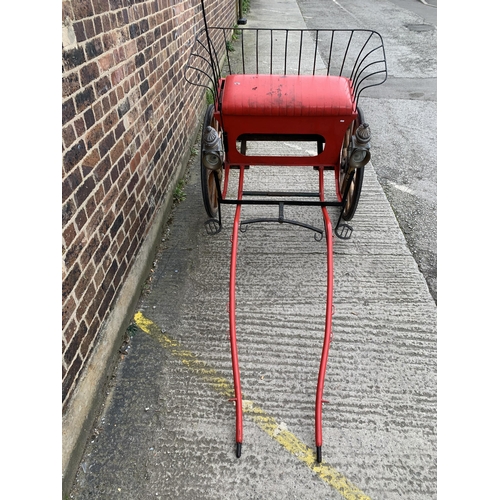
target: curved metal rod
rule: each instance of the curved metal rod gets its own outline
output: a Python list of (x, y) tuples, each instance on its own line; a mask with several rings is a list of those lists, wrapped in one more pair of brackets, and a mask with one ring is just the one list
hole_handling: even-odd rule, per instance
[[(317, 385), (315, 411), (315, 436), (317, 451), (317, 462), (321, 464), (322, 458), (322, 407), (324, 402), (323, 397), (324, 385), (330, 344), (332, 339), (333, 296), (334, 273), (333, 254), (333, 241), (332, 224), (326, 206), (322, 206), (322, 210), (325, 226), (327, 253), (327, 290), (326, 311), (324, 340), (323, 345)], [(325, 201), (324, 188), (324, 167), (319, 167), (319, 192), (321, 201)]]
[[(374, 53), (378, 51), (383, 47), (380, 45), (367, 52), (366, 52), (361, 60), (358, 59), (362, 56), (362, 52), (360, 52), (351, 72), (351, 80), (354, 80), (360, 77), (366, 69), (373, 64), (380, 62), (385, 62), (383, 61), (374, 61), (370, 63), (363, 67), (362, 66), (365, 61)], [(366, 44), (365, 45), (362, 50), (366, 49), (365, 48)]]
[[(380, 85), (386, 81), (387, 77), (387, 71), (388, 70), (385, 69), (372, 73), (368, 75), (358, 82), (356, 87), (354, 91), (355, 95), (355, 100), (357, 104), (357, 102), (362, 92), (368, 88)], [(382, 73), (385, 75), (383, 80), (381, 82), (377, 82), (370, 85), (366, 85), (359, 89), (360, 86), (363, 81), (371, 77)]]
[[(258, 218), (246, 220), (240, 223), (240, 230), (245, 233), (245, 230), (241, 228), (241, 226), (250, 224), (255, 223), (267, 223), (267, 222), (284, 224), (282, 223), (299, 226), (313, 231), (323, 236), (323, 230), (308, 224), (293, 220), (277, 218)], [(316, 240), (321, 241), (322, 237)]]
[(339, 74), (339, 76), (342, 76), (343, 71), (345, 62), (346, 62), (347, 55), (349, 52), (351, 42), (353, 37), (354, 31), (351, 31), (350, 34), (349, 41), (347, 42), (347, 46), (344, 53), (344, 57), (342, 63)]
[(350, 79), (354, 82), (357, 82), (363, 75), (371, 65), (372, 66), (376, 64), (381, 65), (383, 64), (384, 70), (380, 70), (374, 73), (370, 73), (363, 78), (363, 81), (367, 77), (369, 77), (373, 75), (381, 72), (388, 69), (385, 63), (385, 59), (383, 60), (381, 59), (377, 61), (372, 61), (362, 67), (361, 66), (365, 61), (368, 57), (372, 55), (372, 53), (377, 51), (382, 47), (380, 46), (370, 52), (360, 61), (353, 78)]
[[(236, 333), (236, 268), (238, 244), (238, 232), (241, 209), (241, 204), (237, 204), (235, 213), (232, 236), (232, 244), (230, 268), (229, 312), (230, 342), (235, 396), (234, 400), (236, 408), (236, 442), (237, 450), (236, 454), (238, 458), (241, 454), (241, 445), (243, 441), (243, 422), (242, 397), (238, 355)], [(244, 167), (240, 165), (238, 195), (238, 199), (241, 199), (243, 191)]]
[[(353, 79), (353, 75), (356, 74), (358, 63), (359, 59), (364, 51), (368, 43), (372, 37), (373, 35), (373, 31), (367, 38), (363, 46), (360, 50), (357, 57), (352, 69), (350, 78), (351, 80)], [(362, 61), (360, 63), (359, 61), (359, 65), (361, 65)], [(366, 55), (365, 58), (367, 57)]]

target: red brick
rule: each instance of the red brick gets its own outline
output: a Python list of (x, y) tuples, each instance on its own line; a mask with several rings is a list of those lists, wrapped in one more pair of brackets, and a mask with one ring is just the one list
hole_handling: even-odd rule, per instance
[(74, 14), (76, 19), (81, 19), (87, 17), (93, 16), (94, 12), (92, 6), (91, 0), (79, 0), (72, 2)]
[(110, 109), (110, 105), (109, 98), (108, 96), (104, 96), (101, 102), (102, 103), (102, 107), (104, 114), (104, 115), (108, 113)]
[(108, 249), (110, 244), (110, 240), (108, 235), (106, 235), (102, 240), (99, 246), (96, 250), (93, 255), (93, 261), (96, 266), (100, 264)]
[(87, 149), (90, 150), (97, 144), (98, 144), (104, 135), (104, 133), (101, 122), (97, 124), (86, 134), (85, 138)]
[(130, 164), (130, 168), (132, 172), (136, 172), (135, 171), (140, 163), (141, 158), (141, 154), (138, 150), (134, 156), (131, 161)]
[(102, 96), (107, 94), (111, 89), (111, 83), (108, 77), (109, 76), (105, 76), (95, 83), (95, 87), (97, 96)]
[(68, 326), (64, 326), (64, 321), (63, 324), (63, 338), (67, 341), (65, 342), (69, 343), (74, 334), (77, 328), (77, 324), (73, 318), (67, 325)]
[(104, 197), (104, 191), (102, 188), (102, 186), (99, 186), (94, 195), (95, 202), (99, 205)]
[(118, 160), (119, 157), (123, 154), (124, 150), (124, 145), (123, 140), (120, 140), (110, 152), (111, 162), (114, 163)]
[(101, 18), (103, 29), (104, 32), (108, 32), (111, 30), (111, 26), (108, 13), (104, 13), (101, 17)]
[(77, 226), (78, 230), (81, 230), (85, 224), (87, 220), (86, 211), (82, 208), (77, 213), (75, 217), (75, 222)]
[[(74, 300), (72, 296), (70, 296), (63, 305), (62, 310), (62, 328), (64, 329), (68, 323), (75, 309), (76, 305)], [(66, 338), (67, 342), (69, 342), (73, 333), (71, 329), (70, 329), (65, 332), (66, 334)]]
[(127, 59), (127, 55), (125, 49), (123, 45), (119, 45), (113, 52), (113, 55), (115, 60), (117, 63), (125, 61)]
[(93, 20), (89, 18), (90, 19), (85, 19), (83, 22), (84, 27), (87, 40), (88, 39), (92, 38), (95, 36), (95, 32)]
[(99, 150), (95, 148), (86, 155), (81, 164), (82, 172), (84, 177), (90, 174), (95, 166), (97, 165), (100, 160)]
[(113, 300), (115, 296), (116, 291), (113, 285), (109, 284), (106, 288), (105, 294), (102, 300), (101, 306), (97, 312), (97, 313), (103, 322), (110, 310), (113, 303)]
[(98, 102), (93, 105), (92, 109), (94, 113), (95, 119), (97, 121), (101, 120), (101, 119), (104, 115), (103, 106), (102, 108), (102, 103)]
[(103, 212), (102, 207), (100, 207), (100, 200), (96, 203), (97, 207), (89, 221), (88, 225), (86, 227), (85, 232), (90, 239), (96, 232), (104, 215)]
[(98, 62), (99, 66), (103, 72), (109, 70), (114, 64), (114, 58), (112, 53), (107, 52), (100, 57), (97, 62)]
[(102, 206), (104, 211), (106, 212), (111, 209), (118, 195), (118, 190), (116, 186), (117, 185), (113, 185), (109, 192), (105, 195)]
[[(76, 208), (73, 200), (71, 199), (69, 200), (63, 204), (62, 211), (62, 219), (63, 229), (68, 224), (76, 210)], [(69, 195), (71, 195), (73, 190), (70, 187), (69, 191)], [(65, 201), (64, 195), (63, 197), (63, 201)], [(64, 188), (64, 183), (63, 185), (63, 190)]]
[(87, 57), (87, 61), (97, 57), (101, 55), (104, 51), (101, 39), (102, 38), (98, 37), (86, 43), (85, 48), (85, 52)]
[(113, 12), (111, 12), (108, 14), (111, 26), (111, 29), (116, 29), (117, 27), (117, 23), (116, 14)]
[(74, 196), (77, 206), (80, 207), (95, 188), (95, 180), (91, 177), (87, 177), (84, 181), (80, 186), (76, 192)]
[(117, 112), (114, 108), (105, 118), (103, 123), (104, 127), (104, 132), (107, 133), (117, 124), (118, 120), (118, 114)]
[[(80, 302), (84, 300), (84, 296), (88, 294), (89, 286), (93, 281), (93, 277), (95, 274), (95, 267), (90, 258), (86, 267), (83, 274), (81, 276), (75, 289), (75, 296)], [(83, 267), (83, 259), (86, 263), (88, 258), (81, 259), (82, 269)]]
[(79, 136), (83, 136), (86, 130), (86, 127), (85, 122), (83, 118), (77, 118), (74, 122), (75, 131), (78, 137)]
[(113, 86), (116, 86), (125, 76), (124, 66), (123, 66), (113, 71), (111, 75), (111, 79)]
[(91, 260), (94, 253), (100, 244), (100, 240), (98, 235), (94, 235), (82, 251), (80, 255), (80, 263), (83, 269), (88, 266), (89, 270), (86, 270), (86, 275), (89, 274), (87, 279), (91, 279), (93, 274), (95, 274), (95, 269), (91, 262), (89, 266), (90, 259)]
[(62, 287), (63, 297), (66, 298), (74, 287), (81, 273), (81, 269), (77, 263), (70, 271), (63, 282)]
[[(79, 233), (69, 246), (64, 256), (64, 262), (67, 269), (70, 269), (75, 263), (78, 259), (85, 245), (85, 236), (83, 233)], [(72, 288), (76, 284), (76, 280), (72, 285)]]
[(76, 139), (76, 137), (73, 126), (71, 124), (64, 128), (63, 127), (62, 135), (63, 141), (65, 148), (69, 148), (73, 143)]
[(128, 274), (127, 263), (125, 259), (121, 264), (117, 272), (113, 281), (113, 287), (118, 290), (122, 283), (126, 280)]
[(113, 108), (117, 106), (118, 100), (115, 90), (111, 90), (109, 93), (109, 100), (111, 108)]
[(79, 163), (85, 156), (87, 151), (84, 142), (81, 140), (63, 155), (63, 165), (66, 172), (72, 171), (73, 167)]
[(80, 69), (80, 76), (81, 86), (85, 86), (94, 80), (99, 77), (99, 70), (98, 66), (96, 62), (92, 62)]
[(69, 246), (74, 239), (76, 235), (76, 231), (73, 224), (71, 223), (66, 226), (66, 227), (63, 232), (63, 236), (66, 246), (69, 247)]
[[(106, 154), (104, 157), (98, 164), (94, 169), (94, 175), (98, 181), (102, 181), (106, 176), (111, 169), (111, 162), (109, 157), (110, 156)], [(101, 198), (98, 202), (99, 204), (102, 200), (102, 196)]]
[(70, 19), (74, 18), (73, 10), (72, 9), (71, 2), (66, 0), (63, 0), (62, 5), (62, 22), (66, 22), (66, 18), (70, 18)]
[(81, 320), (89, 306), (92, 304), (95, 294), (95, 290), (94, 286), (92, 282), (86, 282), (87, 286), (88, 286), (86, 290), (79, 303), (79, 305), (76, 311), (76, 318), (79, 322)]
[(71, 95), (80, 89), (80, 84), (78, 76), (78, 73), (75, 72), (62, 78), (62, 94), (63, 98)]
[(62, 106), (62, 124), (64, 125), (72, 119), (73, 119), (76, 113), (75, 107), (73, 99), (69, 99), (63, 103)]
[(109, 0), (110, 9), (112, 10), (116, 10), (122, 7), (124, 3), (122, 0)]
[(94, 11), (96, 15), (109, 11), (109, 4), (108, 0), (92, 0), (92, 2), (94, 7)]
[(103, 30), (102, 21), (100, 17), (95, 17), (94, 20), (95, 33), (98, 35), (98, 34), (102, 33)]
[(125, 51), (126, 58), (128, 59), (135, 55), (137, 52), (137, 46), (135, 42), (133, 41), (131, 41), (126, 44), (123, 47)]

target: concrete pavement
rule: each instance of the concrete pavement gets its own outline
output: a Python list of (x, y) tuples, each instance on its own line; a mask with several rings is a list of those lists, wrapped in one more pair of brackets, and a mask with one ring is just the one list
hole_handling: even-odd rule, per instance
[[(230, 241), (234, 207), (223, 207), (223, 231), (214, 237), (207, 234), (199, 180), (199, 158), (195, 156), (187, 178), (186, 199), (175, 208), (135, 318), (103, 411), (82, 461), (71, 499), (293, 499), (399, 499), (426, 500), (436, 497), (436, 305), (411, 254), (370, 163), (367, 167), (361, 200), (352, 224), (355, 230), (350, 241), (335, 240), (335, 283), (333, 335), (325, 387), (325, 405), (323, 417), (323, 465), (314, 463), (314, 399), (324, 325), (326, 260), (324, 240), (316, 242), (311, 231), (287, 225), (252, 225), (239, 238), (237, 317), (241, 376), (245, 402), (243, 454), (236, 460), (234, 450), (234, 405), (227, 400), (233, 396), (227, 313)], [(310, 169), (251, 168), (247, 172), (245, 189), (316, 189), (318, 173)], [(272, 4), (284, 13), (283, 26), (306, 28), (295, 0), (283, 0)], [(321, 211), (317, 208), (287, 207), (285, 215), (318, 226), (322, 225)], [(261, 26), (270, 18), (269, 3), (254, 0), (247, 27)], [(244, 207), (243, 218), (273, 214), (273, 207)], [(229, 190), (234, 194), (237, 176), (233, 174)], [(332, 172), (326, 182), (333, 188)]]

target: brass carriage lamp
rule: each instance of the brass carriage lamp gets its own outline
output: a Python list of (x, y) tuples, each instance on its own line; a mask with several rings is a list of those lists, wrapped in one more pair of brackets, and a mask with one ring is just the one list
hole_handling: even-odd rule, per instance
[(206, 129), (203, 143), (202, 160), (205, 167), (211, 170), (219, 170), (223, 164), (223, 153), (222, 142), (216, 130), (209, 125)]
[(355, 134), (352, 139), (352, 148), (349, 160), (349, 164), (351, 168), (357, 168), (365, 166), (371, 158), (370, 149), (371, 132), (368, 124), (362, 123), (357, 129)]

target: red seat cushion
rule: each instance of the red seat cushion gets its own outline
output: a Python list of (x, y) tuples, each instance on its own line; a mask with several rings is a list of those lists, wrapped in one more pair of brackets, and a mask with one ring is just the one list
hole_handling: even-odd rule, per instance
[(329, 116), (350, 115), (355, 109), (351, 80), (344, 77), (317, 75), (260, 75), (230, 75), (226, 76), (221, 109), (222, 115), (255, 116)]

